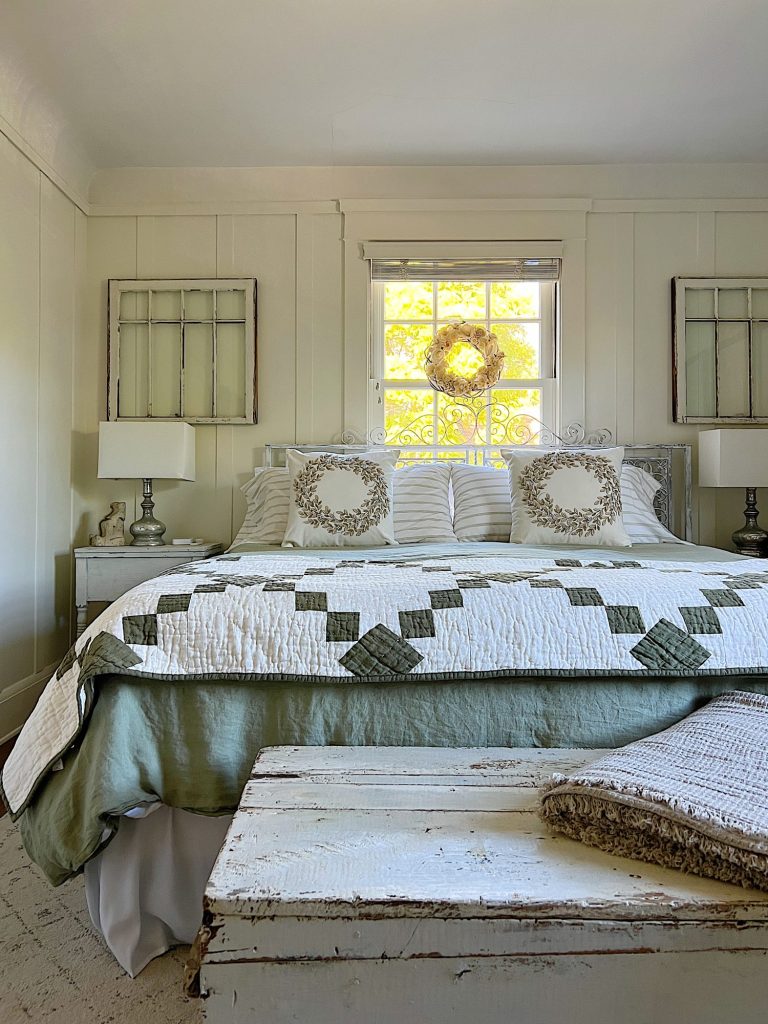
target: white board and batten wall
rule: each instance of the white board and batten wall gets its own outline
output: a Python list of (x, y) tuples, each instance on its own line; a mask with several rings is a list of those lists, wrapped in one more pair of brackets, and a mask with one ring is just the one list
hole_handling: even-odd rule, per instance
[(72, 469), (75, 345), (85, 266), (86, 216), (12, 143), (0, 133), (0, 442), (0, 476), (3, 486), (0, 556), (0, 741), (16, 730), (34, 705), (42, 684), (68, 647), (72, 612), (71, 549), (76, 526), (72, 487)]
[[(365, 432), (369, 364), (365, 269), (360, 243), (367, 240), (455, 240), (560, 239), (564, 241), (562, 397), (562, 423), (577, 420), (591, 428), (608, 427), (619, 441), (695, 441), (698, 428), (672, 423), (670, 280), (678, 274), (768, 274), (768, 168), (667, 167), (626, 168), (303, 168), (226, 171), (130, 170), (100, 172), (93, 181), (88, 229), (88, 285), (78, 373), (76, 488), (84, 535), (111, 496), (138, 505), (139, 488), (94, 479), (97, 422), (105, 412), (106, 280), (111, 277), (254, 275), (258, 281), (259, 422), (256, 426), (198, 426), (198, 480), (193, 484), (157, 484), (158, 500), (174, 533), (229, 541), (245, 511), (239, 487), (262, 457), (263, 443), (329, 441), (345, 429)], [(701, 492), (695, 518), (701, 542), (726, 544), (739, 519), (741, 494)]]

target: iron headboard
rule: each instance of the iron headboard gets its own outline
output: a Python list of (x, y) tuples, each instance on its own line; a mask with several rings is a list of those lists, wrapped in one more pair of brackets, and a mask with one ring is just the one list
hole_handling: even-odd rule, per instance
[[(688, 541), (693, 540), (691, 444), (635, 444), (624, 444), (624, 462), (648, 472), (660, 485), (654, 500), (654, 508), (659, 521), (672, 532)], [(457, 464), (498, 463), (498, 447), (471, 446), (410, 446), (398, 465), (422, 464), (437, 461), (449, 461)], [(271, 467), (285, 466), (285, 452), (290, 449), (306, 452), (319, 452), (335, 454), (353, 454), (385, 449), (385, 445), (356, 441), (352, 443), (265, 445), (265, 465)], [(614, 446), (606, 430), (587, 438), (585, 442), (549, 443), (536, 446), (539, 450), (557, 448), (576, 448), (589, 451)], [(599, 443), (588, 443), (595, 437), (599, 438)]]

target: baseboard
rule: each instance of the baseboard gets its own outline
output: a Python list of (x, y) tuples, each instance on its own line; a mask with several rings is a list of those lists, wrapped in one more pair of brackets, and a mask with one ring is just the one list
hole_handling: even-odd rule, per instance
[(0, 743), (4, 742), (17, 734), (32, 710), (46, 684), (55, 670), (56, 662), (35, 674), (19, 681), (3, 689), (0, 693)]

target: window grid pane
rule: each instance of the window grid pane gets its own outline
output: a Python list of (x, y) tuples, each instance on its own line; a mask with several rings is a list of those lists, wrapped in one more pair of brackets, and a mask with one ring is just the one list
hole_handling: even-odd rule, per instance
[[(394, 286), (385, 284), (381, 326), (384, 343), (384, 426), (389, 444), (454, 445), (486, 445), (510, 443), (505, 431), (514, 430), (516, 420), (531, 418), (540, 421), (542, 405), (541, 351), (543, 323), (541, 287), (537, 282), (435, 282), (431, 282), (431, 317), (425, 315), (429, 309), (429, 296), (424, 282), (398, 282), (394, 298), (386, 290)], [(469, 321), (496, 333), (506, 356), (504, 373), (514, 369), (516, 376), (502, 377), (500, 383), (476, 399), (455, 401), (431, 388), (423, 370), (424, 354), (440, 326), (458, 320), (464, 313)], [(514, 311), (517, 315), (492, 315), (506, 302), (504, 312)], [(398, 308), (412, 316), (391, 316)], [(467, 298), (471, 308), (462, 307), (461, 298)], [(460, 293), (451, 298), (451, 289)]]

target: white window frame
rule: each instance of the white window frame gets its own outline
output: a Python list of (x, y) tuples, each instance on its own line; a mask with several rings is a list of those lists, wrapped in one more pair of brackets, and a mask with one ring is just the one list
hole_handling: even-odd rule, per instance
[[(484, 323), (489, 330), (491, 323), (527, 324), (538, 322), (540, 343), (540, 370), (543, 375), (537, 378), (503, 379), (490, 390), (490, 395), (499, 390), (541, 390), (541, 423), (551, 430), (556, 429), (558, 422), (559, 388), (558, 372), (559, 358), (559, 285), (553, 281), (540, 281), (540, 314), (538, 318), (502, 318), (498, 317), (472, 318), (472, 322)], [(369, 304), (371, 349), (369, 363), (371, 371), (368, 408), (370, 437), (384, 437), (385, 425), (385, 391), (389, 389), (433, 390), (425, 376), (423, 380), (406, 379), (402, 380), (385, 379), (385, 328), (387, 323), (393, 322), (432, 327), (433, 331), (457, 318), (437, 318), (437, 282), (433, 281), (433, 319), (385, 321), (385, 281), (372, 281)], [(456, 447), (466, 451), (467, 445), (407, 445), (409, 449), (423, 448), (428, 451), (445, 450)], [(486, 312), (490, 315), (490, 297), (491, 281), (486, 281)], [(470, 447), (487, 450), (499, 446), (488, 443), (480, 443)], [(435, 430), (437, 426), (438, 393), (434, 391), (435, 399), (434, 406)]]

